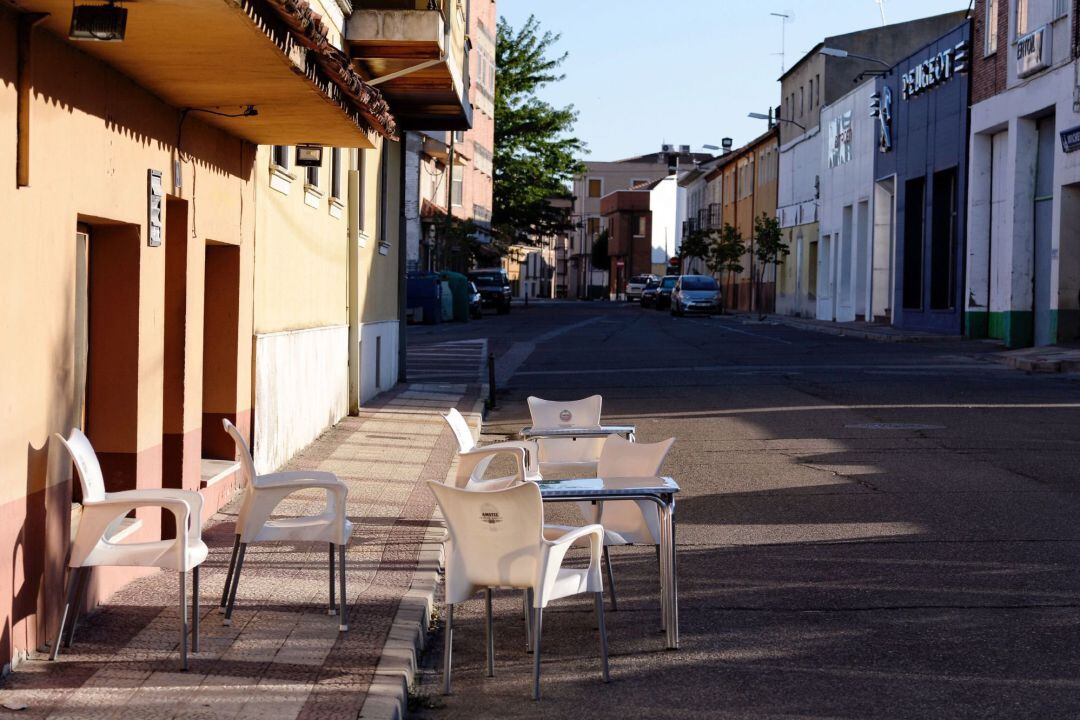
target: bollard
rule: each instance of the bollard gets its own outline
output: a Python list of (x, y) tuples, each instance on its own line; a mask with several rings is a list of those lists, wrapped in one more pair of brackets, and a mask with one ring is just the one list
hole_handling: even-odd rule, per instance
[(494, 409), (496, 405), (495, 367), (495, 359), (493, 354), (489, 353), (487, 358), (488, 370), (488, 376), (489, 394), (488, 403), (489, 409)]

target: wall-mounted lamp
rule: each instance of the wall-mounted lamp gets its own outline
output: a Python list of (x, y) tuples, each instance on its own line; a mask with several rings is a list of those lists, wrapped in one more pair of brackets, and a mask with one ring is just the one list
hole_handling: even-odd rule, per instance
[(892, 65), (878, 58), (851, 53), (845, 50), (837, 48), (824, 47), (819, 50), (819, 54), (831, 57), (842, 58), (853, 58), (879, 64), (888, 69), (891, 69)]
[(118, 42), (124, 40), (126, 31), (127, 9), (117, 4), (116, 0), (110, 0), (105, 4), (83, 5), (77, 5), (73, 7), (68, 39), (83, 41)]
[(295, 165), (301, 167), (321, 167), (323, 151), (323, 147), (319, 145), (307, 144), (297, 144), (295, 150)]

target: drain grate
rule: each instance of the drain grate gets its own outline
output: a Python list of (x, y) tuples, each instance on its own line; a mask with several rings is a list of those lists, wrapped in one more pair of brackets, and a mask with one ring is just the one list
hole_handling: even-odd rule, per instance
[(848, 428), (872, 430), (900, 430), (904, 431), (925, 430), (935, 430), (944, 429), (945, 426), (931, 424), (909, 423), (893, 423), (878, 422), (874, 423), (849, 424), (844, 427)]

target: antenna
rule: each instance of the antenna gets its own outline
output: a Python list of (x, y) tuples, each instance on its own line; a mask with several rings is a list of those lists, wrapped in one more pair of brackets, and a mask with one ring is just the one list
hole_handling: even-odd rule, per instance
[(885, 6), (886, 0), (875, 0), (875, 3), (878, 5), (881, 17), (882, 26), (884, 26), (888, 23), (886, 21)]
[[(773, 12), (769, 15), (780, 18), (781, 26), (781, 50), (779, 54), (781, 59), (781, 75), (783, 75), (786, 70), (786, 52), (785, 48), (786, 34), (786, 25), (790, 19), (790, 15), (783, 13)], [(882, 0), (875, 0), (879, 2)]]

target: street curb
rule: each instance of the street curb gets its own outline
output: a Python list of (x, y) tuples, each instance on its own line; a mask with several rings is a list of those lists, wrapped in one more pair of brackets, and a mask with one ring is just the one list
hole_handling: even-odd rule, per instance
[[(366, 720), (404, 720), (407, 716), (409, 692), (415, 681), (421, 652), (425, 647), (444, 561), (443, 553), (444, 527), (437, 508), (426, 529), (409, 589), (402, 598), (385, 642), (358, 718)], [(472, 410), (463, 414), (470, 425), (479, 428), (483, 417), (484, 401), (482, 397), (474, 401)], [(448, 470), (446, 480), (451, 481), (456, 470), (456, 459)]]
[(763, 322), (744, 316), (738, 316), (741, 321), (749, 320), (753, 322), (772, 323), (779, 324), (803, 330), (843, 337), (849, 337), (887, 343), (959, 342), (968, 339), (961, 335), (908, 334), (898, 333), (886, 333), (804, 321), (798, 319), (769, 314)]

